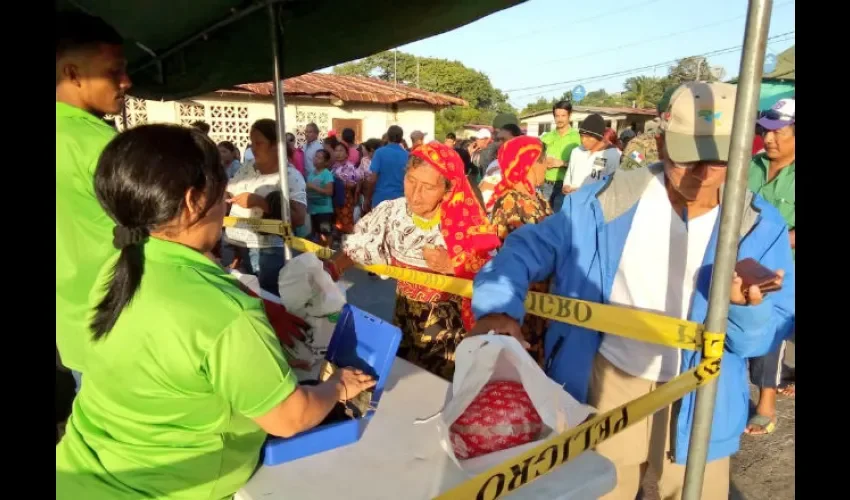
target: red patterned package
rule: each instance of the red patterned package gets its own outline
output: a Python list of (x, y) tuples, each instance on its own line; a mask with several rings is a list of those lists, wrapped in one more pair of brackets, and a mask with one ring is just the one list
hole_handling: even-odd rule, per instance
[(457, 459), (464, 460), (511, 448), (534, 441), (540, 436), (543, 428), (542, 420), (521, 383), (512, 381), (490, 381), (485, 386), (463, 413), (450, 427), (449, 436)]

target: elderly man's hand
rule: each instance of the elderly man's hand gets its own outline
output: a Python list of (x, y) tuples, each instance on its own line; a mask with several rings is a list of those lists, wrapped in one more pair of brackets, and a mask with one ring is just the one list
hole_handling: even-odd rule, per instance
[[(730, 303), (738, 305), (758, 305), (762, 303), (764, 296), (758, 286), (754, 285), (750, 286), (746, 294), (744, 294), (742, 289), (743, 285), (743, 280), (734, 272), (730, 294)], [(784, 270), (776, 270), (778, 277), (774, 282), (781, 288), (784, 277)]]
[(529, 349), (530, 345), (523, 336), (519, 322), (513, 318), (505, 314), (489, 314), (482, 317), (476, 322), (471, 331), (467, 333), (467, 336), (472, 336), (486, 334), (492, 331), (498, 334), (510, 335), (517, 339), (524, 348)]

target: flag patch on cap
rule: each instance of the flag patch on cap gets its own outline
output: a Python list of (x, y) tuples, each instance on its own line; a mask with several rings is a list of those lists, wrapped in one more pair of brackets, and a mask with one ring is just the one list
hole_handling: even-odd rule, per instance
[(631, 158), (636, 161), (642, 163), (645, 159), (644, 155), (642, 154), (638, 151), (633, 151), (630, 155)]

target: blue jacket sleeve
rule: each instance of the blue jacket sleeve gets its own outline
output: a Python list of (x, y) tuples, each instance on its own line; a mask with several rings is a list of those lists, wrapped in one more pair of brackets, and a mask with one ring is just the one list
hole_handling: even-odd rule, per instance
[(770, 352), (792, 333), (795, 319), (795, 267), (787, 231), (783, 225), (778, 232), (773, 235), (772, 241), (761, 258), (757, 259), (762, 265), (775, 270), (781, 269), (785, 272), (782, 289), (765, 295), (765, 300), (757, 306), (730, 305), (726, 336), (726, 348), (730, 351), (746, 358), (761, 356)]
[(545, 280), (553, 273), (559, 258), (559, 253), (570, 249), (569, 232), (569, 209), (565, 200), (564, 210), (547, 218), (540, 224), (523, 226), (507, 237), (498, 254), (479, 271), (475, 277), (473, 287), (472, 309), (476, 319), (489, 314), (504, 313), (521, 322), (525, 314), (524, 302), (531, 283)]

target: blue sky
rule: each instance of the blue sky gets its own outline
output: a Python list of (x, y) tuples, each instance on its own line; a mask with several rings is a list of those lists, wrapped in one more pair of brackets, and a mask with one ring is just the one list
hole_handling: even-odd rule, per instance
[[(611, 0), (607, 2), (592, 2), (573, 0), (530, 0), (523, 4), (497, 13), (455, 30), (403, 46), (398, 49), (420, 56), (455, 59), (488, 75), (495, 86), (508, 92), (512, 104), (519, 108), (541, 97), (558, 96), (581, 82), (589, 92), (602, 87), (611, 92), (621, 91), (624, 80), (630, 76), (666, 74), (666, 66), (609, 77), (600, 76), (658, 64), (686, 56), (708, 53), (742, 45), (747, 4), (746, 0), (713, 0), (709, 2), (693, 0)], [(769, 36), (795, 31), (795, 2), (791, 0), (775, 0)], [(741, 50), (736, 47), (732, 52), (707, 56), (711, 65), (724, 67), (727, 77), (737, 75)], [(769, 43), (768, 50), (779, 53), (794, 44), (792, 33)], [(512, 91), (556, 82), (568, 82), (557, 86)]]

